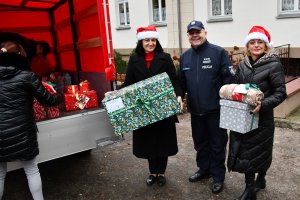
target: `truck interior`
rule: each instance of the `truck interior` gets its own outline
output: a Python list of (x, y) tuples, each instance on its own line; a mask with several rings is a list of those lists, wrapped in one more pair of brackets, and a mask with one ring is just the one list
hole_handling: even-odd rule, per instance
[[(66, 105), (61, 107), (58, 115), (50, 119), (38, 120), (37, 125), (39, 130), (38, 137), (40, 152), (37, 158), (38, 163), (77, 153), (90, 150), (115, 137), (111, 125), (101, 104), (105, 92), (112, 89), (112, 84), (115, 79), (115, 69), (114, 65), (109, 13), (108, 0), (0, 0), (0, 42), (9, 38), (13, 38), (19, 40), (23, 45), (29, 58), (33, 57), (36, 52), (36, 43), (39, 41), (46, 41), (50, 46), (50, 53), (46, 56), (53, 70), (49, 74), (57, 73), (70, 76), (71, 86), (80, 85), (81, 82), (88, 81), (90, 88), (96, 95), (96, 102), (92, 108), (82, 109), (66, 110)], [(16, 163), (9, 163), (8, 170), (18, 169), (20, 166)], [(65, 104), (67, 104), (65, 97)]]
[(50, 44), (51, 49), (50, 53), (47, 57), (54, 71), (67, 72), (72, 76), (72, 84), (77, 84), (83, 80), (90, 80), (92, 89), (96, 90), (99, 99), (102, 100), (104, 91), (111, 90), (111, 84), (110, 82), (113, 78), (114, 67), (112, 43), (111, 36), (108, 4), (108, 0), (15, 0), (0, 0), (0, 40), (4, 38), (4, 33), (15, 33), (34, 41), (45, 41)]

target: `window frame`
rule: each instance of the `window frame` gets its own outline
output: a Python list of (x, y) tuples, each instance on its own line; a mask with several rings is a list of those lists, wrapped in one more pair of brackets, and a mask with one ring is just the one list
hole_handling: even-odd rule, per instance
[(298, 6), (298, 11), (297, 9), (285, 11), (282, 11), (282, 5), (283, 7), (282, 0), (277, 0), (277, 3), (278, 13), (276, 17), (277, 19), (288, 18), (300, 18), (300, 10), (299, 6), (300, 4), (300, 0), (294, 0), (294, 8), (297, 8)]
[[(225, 7), (224, 2), (226, 0), (221, 0), (221, 11), (222, 15), (218, 16), (213, 16), (212, 11), (212, 0), (207, 0), (207, 4), (208, 18), (207, 23), (218, 22), (224, 22), (233, 21), (232, 14), (224, 14)], [(233, 3), (233, 1), (231, 0), (231, 6)]]
[[(130, 16), (129, 19), (129, 23), (127, 23), (128, 19), (126, 13), (127, 8), (128, 10), (128, 15), (130, 15), (129, 6), (129, 1), (127, 0), (117, 0), (116, 3), (116, 9), (117, 19), (118, 25), (117, 30), (130, 29), (131, 22), (130, 20)], [(120, 18), (122, 13), (120, 11), (120, 5), (123, 4), (124, 10), (124, 22), (126, 23), (122, 24), (121, 25), (121, 20)]]
[[(159, 18), (159, 20), (158, 21), (154, 21), (154, 15), (153, 0), (149, 0), (150, 10), (150, 14), (151, 14), (150, 18), (152, 23), (153, 24), (157, 26), (166, 26), (167, 24), (167, 12), (166, 14), (167, 7), (166, 2), (167, 4), (167, 0), (158, 0)], [(162, 1), (165, 1), (165, 20), (161, 19), (163, 18), (162, 9)]]

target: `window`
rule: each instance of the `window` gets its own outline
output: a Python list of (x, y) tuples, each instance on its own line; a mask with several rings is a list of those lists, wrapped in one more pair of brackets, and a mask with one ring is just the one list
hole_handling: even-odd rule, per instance
[(288, 12), (295, 11), (299, 11), (300, 9), (299, 10), (300, 5), (300, 1), (298, 0), (282, 0), (281, 9), (282, 12)]
[(297, 17), (300, 17), (300, 0), (278, 0), (279, 10), (278, 16), (277, 18)]
[(166, 3), (165, 1), (167, 0), (152, 0), (152, 13), (153, 17), (152, 19), (154, 23), (161, 22), (166, 22)]
[(126, 0), (122, 0), (124, 1), (118, 1), (117, 4), (117, 8), (119, 16), (119, 26), (128, 26), (130, 25), (129, 8), (128, 1)]
[(232, 0), (208, 0), (209, 18), (208, 22), (227, 21), (232, 21)]

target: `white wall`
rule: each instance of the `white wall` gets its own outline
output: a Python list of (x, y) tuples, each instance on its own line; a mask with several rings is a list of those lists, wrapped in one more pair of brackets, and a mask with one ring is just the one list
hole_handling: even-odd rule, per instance
[[(130, 19), (130, 29), (122, 30), (116, 30), (117, 26), (117, 21), (116, 17), (118, 17), (115, 2), (117, 0), (110, 0), (109, 3), (111, 23), (113, 46), (114, 49), (123, 49), (134, 48), (137, 42), (136, 35), (136, 28), (143, 26), (147, 26), (151, 23), (150, 8), (148, 0), (128, 0), (129, 5)], [(167, 30), (167, 26), (163, 27), (157, 27), (157, 31), (159, 32), (160, 36), (160, 42), (164, 49), (168, 46)]]
[(195, 7), (194, 8), (195, 18), (202, 21), (208, 32), (208, 40), (212, 43), (225, 47), (240, 46), (244, 46), (244, 38), (247, 36), (248, 32), (253, 25), (260, 25), (266, 28), (270, 32), (272, 40), (275, 46), (291, 43), (291, 47), (300, 47), (300, 18), (294, 18), (276, 19), (277, 13), (277, 0), (250, 0), (246, 1), (242, 0), (232, 0), (233, 9), (232, 14), (233, 21), (229, 22), (223, 22), (207, 23), (206, 20), (208, 19), (207, 10), (207, 0), (194, 0)]

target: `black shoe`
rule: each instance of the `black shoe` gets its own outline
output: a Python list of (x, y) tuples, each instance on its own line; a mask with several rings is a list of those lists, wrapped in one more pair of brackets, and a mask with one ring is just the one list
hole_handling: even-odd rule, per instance
[(258, 177), (255, 182), (255, 187), (254, 191), (257, 192), (261, 191), (259, 190), (261, 189), (265, 189), (266, 185), (266, 181), (265, 178), (260, 178)]
[(209, 174), (202, 174), (198, 172), (197, 172), (194, 174), (190, 177), (189, 176), (189, 181), (192, 182), (196, 182), (201, 180), (208, 179), (211, 177)]
[(220, 193), (223, 189), (223, 182), (214, 182), (212, 186), (212, 193), (216, 194)]
[(149, 175), (149, 176), (146, 180), (146, 184), (149, 186), (153, 185), (155, 182), (157, 178), (157, 177), (153, 175)]
[(157, 178), (157, 182), (158, 186), (164, 186), (166, 183), (166, 179), (164, 175), (158, 175)]

